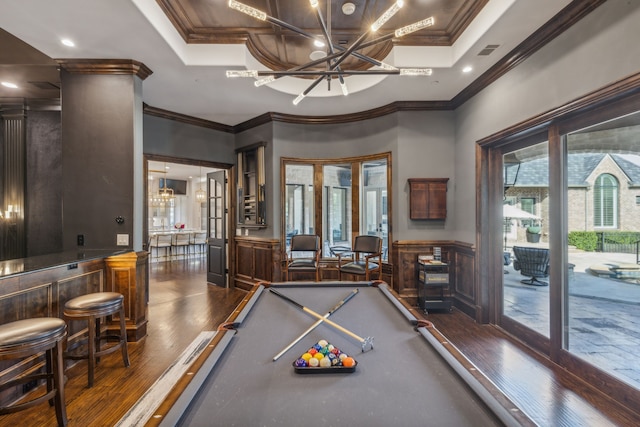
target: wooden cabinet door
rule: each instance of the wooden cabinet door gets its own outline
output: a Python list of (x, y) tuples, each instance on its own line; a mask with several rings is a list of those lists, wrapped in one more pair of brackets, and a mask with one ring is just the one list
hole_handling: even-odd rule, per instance
[(448, 178), (413, 178), (408, 180), (410, 187), (410, 219), (446, 219), (447, 210), (446, 209), (446, 198)]

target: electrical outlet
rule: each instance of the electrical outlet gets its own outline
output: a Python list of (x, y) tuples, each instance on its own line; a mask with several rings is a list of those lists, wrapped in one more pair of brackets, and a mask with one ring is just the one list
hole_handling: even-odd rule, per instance
[(80, 246), (84, 246), (85, 240), (84, 235), (82, 234), (78, 234), (77, 237), (77, 245)]
[(128, 246), (129, 244), (129, 235), (127, 234), (117, 234), (117, 245), (120, 246)]

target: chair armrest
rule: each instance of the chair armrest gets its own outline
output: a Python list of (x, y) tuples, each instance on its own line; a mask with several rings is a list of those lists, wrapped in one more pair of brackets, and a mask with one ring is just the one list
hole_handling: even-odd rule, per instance
[(338, 261), (338, 266), (341, 266), (343, 261), (347, 262), (351, 262), (354, 261), (353, 254), (353, 252), (349, 251), (348, 252), (336, 253), (336, 254)]

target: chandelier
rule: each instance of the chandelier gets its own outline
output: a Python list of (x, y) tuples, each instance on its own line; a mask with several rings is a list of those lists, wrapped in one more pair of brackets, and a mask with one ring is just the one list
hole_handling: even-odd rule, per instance
[(200, 184), (199, 189), (195, 191), (195, 197), (197, 202), (201, 203), (205, 201), (206, 201), (206, 192), (207, 191), (202, 188), (203, 177), (202, 179), (202, 167), (200, 167)]
[(151, 206), (158, 207), (173, 206), (175, 201), (174, 189), (167, 187), (166, 169), (167, 169), (165, 162), (165, 171), (155, 171), (166, 174), (162, 180), (162, 187), (158, 187), (158, 192), (150, 197), (150, 202)]
[[(247, 77), (258, 79), (254, 82), (256, 87), (268, 84), (284, 76), (305, 77), (311, 77), (316, 78), (309, 87), (302, 92), (293, 100), (295, 106), (310, 93), (322, 80), (326, 79), (330, 90), (331, 80), (337, 78), (344, 96), (349, 94), (345, 78), (354, 75), (389, 75), (412, 76), (430, 76), (433, 71), (429, 68), (398, 68), (362, 54), (359, 50), (430, 27), (434, 24), (434, 18), (431, 17), (397, 29), (393, 32), (374, 38), (375, 33), (390, 19), (394, 16), (403, 5), (405, 0), (398, 0), (388, 9), (361, 35), (348, 48), (332, 42), (331, 31), (327, 26), (319, 6), (319, 0), (310, 0), (311, 7), (315, 10), (317, 19), (322, 33), (322, 37), (316, 36), (295, 26), (268, 15), (264, 12), (234, 0), (229, 0), (227, 4), (230, 8), (246, 14), (256, 19), (261, 20), (291, 31), (299, 35), (312, 40), (315, 46), (326, 50), (323, 57), (284, 71), (234, 70), (229, 70), (225, 73), (228, 78)], [(349, 57), (353, 57), (366, 62), (377, 68), (365, 70), (342, 70), (341, 63)], [(330, 15), (331, 0), (327, 0), (327, 15)], [(324, 63), (324, 69), (311, 69)], [(342, 6), (350, 5), (351, 10), (356, 7), (348, 3)]]

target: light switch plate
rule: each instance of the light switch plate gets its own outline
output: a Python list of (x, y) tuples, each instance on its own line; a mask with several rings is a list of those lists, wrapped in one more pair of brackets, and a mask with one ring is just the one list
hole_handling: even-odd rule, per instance
[(117, 234), (117, 245), (120, 246), (128, 246), (129, 244), (129, 235), (127, 234)]

